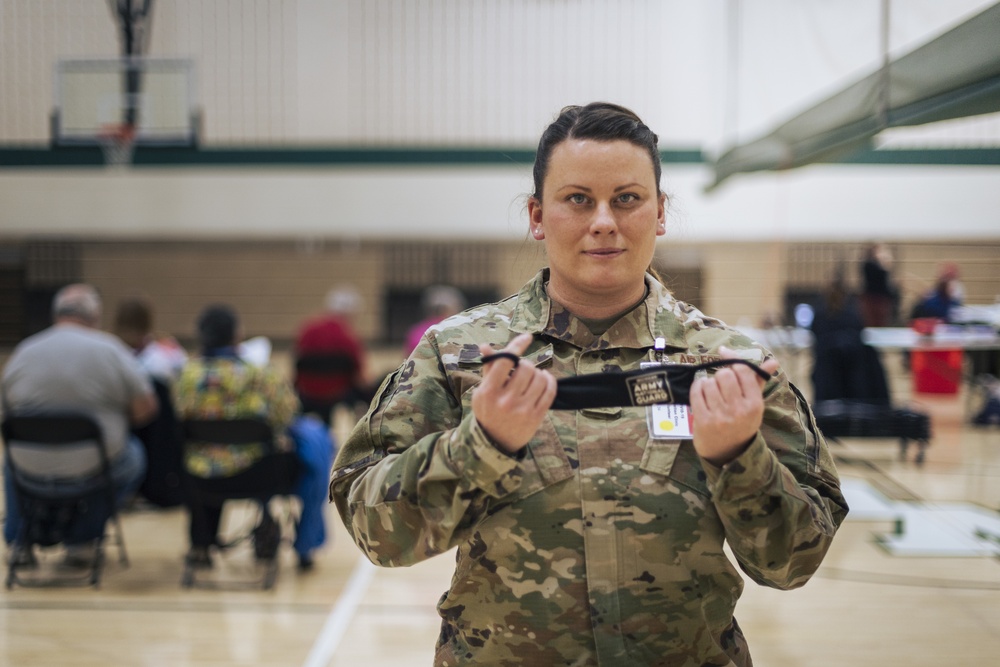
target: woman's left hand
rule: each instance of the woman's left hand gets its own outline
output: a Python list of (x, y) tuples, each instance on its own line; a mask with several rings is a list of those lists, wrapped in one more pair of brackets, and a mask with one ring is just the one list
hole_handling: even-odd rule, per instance
[[(738, 364), (720, 369), (712, 375), (696, 379), (692, 385), (690, 395), (693, 444), (699, 456), (717, 466), (721, 466), (737, 457), (751, 441), (759, 429), (762, 422), (764, 407), (762, 392), (765, 382), (748, 367)], [(773, 357), (759, 366), (768, 373), (773, 374), (780, 366)], [(719, 350), (723, 359), (740, 358), (733, 351), (724, 347)]]

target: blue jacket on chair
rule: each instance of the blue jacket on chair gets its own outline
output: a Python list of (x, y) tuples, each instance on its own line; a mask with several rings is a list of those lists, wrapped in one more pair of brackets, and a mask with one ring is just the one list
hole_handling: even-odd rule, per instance
[(302, 466), (296, 492), (302, 503), (302, 509), (294, 543), (294, 548), (299, 555), (306, 555), (326, 542), (326, 529), (323, 509), (328, 503), (328, 481), (336, 446), (326, 426), (318, 419), (308, 416), (301, 416), (296, 418), (289, 428), (289, 433), (295, 442), (297, 455)]

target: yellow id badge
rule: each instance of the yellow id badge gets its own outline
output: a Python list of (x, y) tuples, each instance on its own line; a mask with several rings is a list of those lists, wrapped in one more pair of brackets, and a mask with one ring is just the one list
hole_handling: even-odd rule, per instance
[[(655, 404), (647, 406), (647, 423), (651, 439), (661, 440), (680, 440), (691, 439), (692, 435), (689, 416), (689, 406), (681, 404), (665, 404)], [(644, 369), (667, 365), (662, 362), (643, 362), (640, 366)], [(663, 339), (659, 338), (655, 341), (657, 349), (663, 349)]]
[(689, 414), (689, 406), (678, 404), (656, 404), (647, 407), (647, 416), (650, 436), (655, 439), (691, 439), (692, 435)]

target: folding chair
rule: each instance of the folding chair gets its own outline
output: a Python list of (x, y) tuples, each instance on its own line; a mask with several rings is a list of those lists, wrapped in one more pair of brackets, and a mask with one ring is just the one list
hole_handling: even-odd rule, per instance
[(158, 400), (159, 410), (155, 418), (143, 426), (135, 430), (135, 434), (144, 446), (147, 462), (147, 472), (138, 490), (138, 494), (157, 507), (174, 507), (182, 505), (184, 500), (182, 478), (182, 439), (180, 426), (174, 407), (171, 389), (164, 381), (154, 378), (152, 384)]
[(929, 415), (916, 409), (900, 408), (848, 400), (835, 399), (817, 402), (812, 406), (817, 424), (826, 437), (836, 441), (842, 438), (895, 438), (899, 440), (901, 458), (905, 459), (910, 439), (915, 441), (918, 447), (915, 463), (922, 464), (925, 460), (926, 451), (931, 439), (931, 425)]
[[(357, 360), (347, 353), (309, 353), (295, 359), (296, 388), (304, 412), (314, 412), (329, 426), (332, 420), (332, 412), (340, 405), (344, 405), (357, 413), (356, 405), (365, 402), (354, 384), (354, 378), (359, 369)], [(335, 397), (316, 395), (303, 391), (299, 380), (324, 382), (342, 379), (349, 387), (346, 394)]]
[[(1, 425), (7, 465), (22, 518), (20, 529), (13, 545), (15, 552), (22, 550), (32, 553), (35, 546), (44, 548), (71, 542), (95, 541), (96, 546), (92, 560), (84, 574), (59, 572), (51, 576), (22, 576), (19, 570), (34, 567), (12, 558), (8, 564), (7, 589), (14, 586), (99, 585), (104, 563), (104, 544), (106, 524), (112, 523), (121, 566), (127, 567), (128, 562), (121, 525), (116, 508), (114, 487), (102, 429), (92, 416), (75, 413), (36, 413), (7, 415)], [(23, 463), (39, 455), (56, 457), (81, 454), (88, 451), (100, 463), (97, 472), (85, 480), (64, 480), (42, 479), (25, 471)], [(100, 526), (88, 535), (79, 528), (84, 520), (91, 526)], [(59, 482), (74, 482), (70, 488)]]
[[(222, 507), (229, 500), (249, 500), (258, 503), (259, 517), (247, 533), (228, 540), (221, 540), (216, 546), (222, 553), (246, 541), (253, 542), (256, 560), (265, 568), (259, 584), (266, 590), (271, 588), (275, 582), (278, 570), (278, 547), (281, 541), (280, 521), (271, 522), (267, 504), (274, 496), (293, 495), (298, 474), (298, 460), (293, 452), (275, 452), (272, 430), (267, 422), (256, 418), (186, 420), (182, 422), (186, 449), (222, 444), (265, 443), (266, 456), (246, 470), (230, 477), (212, 478), (199, 477), (185, 470), (186, 484), (192, 518), (208, 503)], [(197, 565), (186, 559), (181, 583), (186, 589), (199, 584), (215, 587), (244, 587), (237, 584), (225, 586), (217, 582), (196, 582)]]

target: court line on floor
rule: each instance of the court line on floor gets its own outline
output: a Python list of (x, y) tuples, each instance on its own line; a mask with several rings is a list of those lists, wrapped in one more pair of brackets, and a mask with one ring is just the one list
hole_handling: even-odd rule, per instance
[(329, 614), (305, 662), (303, 667), (327, 667), (348, 627), (354, 618), (356, 611), (364, 597), (373, 576), (377, 568), (372, 563), (362, 556), (352, 572), (343, 592)]

